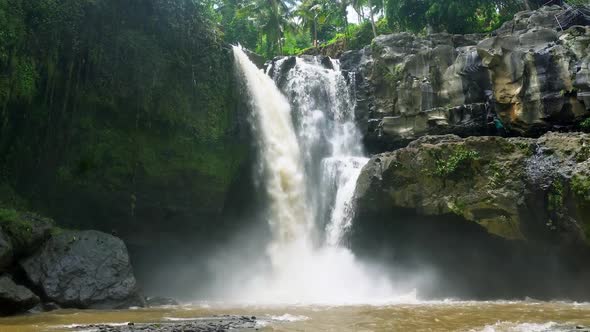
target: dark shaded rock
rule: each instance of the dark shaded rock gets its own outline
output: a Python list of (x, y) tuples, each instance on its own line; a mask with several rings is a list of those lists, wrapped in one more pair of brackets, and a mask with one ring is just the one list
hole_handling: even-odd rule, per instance
[(157, 297), (146, 297), (146, 305), (149, 307), (165, 306), (170, 305), (178, 305), (179, 303), (174, 299), (173, 298), (161, 297), (155, 296)]
[(2, 271), (10, 265), (12, 261), (13, 257), (13, 252), (12, 245), (5, 234), (4, 233), (2, 229), (0, 227), (0, 271)]
[(97, 231), (64, 231), (52, 237), (37, 253), (21, 262), (23, 268), (29, 280), (35, 287), (39, 288), (47, 299), (65, 307), (88, 308), (119, 308), (133, 306), (142, 306), (143, 302), (139, 295), (136, 283), (125, 244), (119, 238)]
[(260, 69), (265, 69), (266, 65), (265, 66), (266, 60), (266, 59), (262, 56), (258, 54), (247, 49), (243, 49), (246, 54), (251, 61)]
[(295, 67), (297, 60), (297, 58), (293, 56), (287, 57), (277, 57), (270, 61), (267, 65), (270, 74), (277, 83), (278, 86), (282, 86), (287, 78), (288, 73), (291, 69)]
[[(360, 258), (395, 267), (390, 272), (392, 278), (412, 282), (411, 288), (418, 289), (420, 298), (457, 298), (474, 300), (511, 299), (530, 297), (546, 300), (561, 298), (582, 301), (590, 300), (590, 290), (587, 286), (590, 272), (590, 135), (578, 133), (547, 133), (539, 138), (461, 137), (455, 135), (425, 136), (411, 143), (408, 147), (392, 152), (375, 155), (361, 172), (355, 194), (355, 214), (348, 242)], [(416, 279), (417, 275), (426, 276), (424, 280)]]
[(27, 288), (23, 286), (15, 284), (13, 280), (8, 275), (2, 275), (0, 278), (0, 315), (9, 315), (24, 312), (32, 308), (39, 303), (39, 298)]

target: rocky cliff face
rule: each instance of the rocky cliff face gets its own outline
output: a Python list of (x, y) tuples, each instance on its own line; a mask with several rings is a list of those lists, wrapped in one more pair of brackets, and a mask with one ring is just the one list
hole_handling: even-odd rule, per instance
[(404, 146), (410, 141), (423, 135), (452, 133), (462, 136), (503, 134), (525, 136), (537, 136), (547, 131), (575, 127), (590, 114), (590, 84), (589, 80), (590, 48), (590, 29), (587, 17), (581, 14), (584, 8), (566, 10), (556, 5), (534, 11), (518, 13), (515, 18), (490, 35), (452, 35), (444, 33), (421, 36), (407, 33), (379, 36), (365, 49), (345, 53), (341, 59), (343, 70), (356, 73), (357, 100), (357, 116), (366, 134), (367, 145), (373, 151), (381, 151)]
[(355, 195), (356, 214), (350, 241), (356, 251), (373, 259), (382, 259), (411, 275), (434, 274), (439, 283), (428, 282), (417, 286), (425, 296), (458, 296), (468, 298), (508, 298), (529, 296), (549, 299), (559, 297), (584, 300), (590, 296), (585, 284), (590, 272), (587, 262), (590, 256), (590, 135), (577, 133), (548, 133), (537, 139), (528, 138), (475, 137), (461, 138), (455, 135), (425, 136), (396, 151), (375, 155), (362, 171)]
[(393, 209), (411, 209), (422, 215), (438, 216), (453, 214), (482, 226), (490, 233), (511, 240), (523, 240), (563, 245), (590, 245), (590, 216), (587, 211), (590, 206), (590, 136), (586, 134), (565, 134), (549, 133), (538, 139), (522, 138), (474, 137), (462, 139), (455, 135), (425, 136), (410, 144), (407, 148), (374, 156), (364, 170), (359, 180), (356, 195), (357, 212), (362, 214)]

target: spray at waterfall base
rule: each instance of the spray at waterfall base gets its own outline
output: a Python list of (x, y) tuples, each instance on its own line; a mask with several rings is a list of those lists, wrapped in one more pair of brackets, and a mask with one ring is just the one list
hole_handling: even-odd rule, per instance
[[(350, 250), (341, 244), (352, 221), (353, 210), (351, 205), (356, 182), (362, 168), (368, 160), (364, 154), (361, 142), (361, 135), (354, 121), (354, 100), (347, 79), (342, 75), (335, 60), (328, 69), (316, 58), (303, 59), (297, 58), (294, 67), (287, 72), (286, 84), (281, 92), (272, 78), (254, 65), (240, 48), (234, 47), (235, 64), (238, 76), (245, 86), (252, 114), (252, 126), (259, 152), (259, 182), (267, 196), (266, 211), (271, 233), (271, 239), (266, 251), (270, 264), (258, 272), (250, 273), (237, 292), (232, 293), (230, 300), (266, 303), (369, 303), (393, 301), (401, 295), (395, 292), (390, 282), (378, 267), (371, 267), (358, 261)], [(280, 68), (280, 61), (273, 68)]]

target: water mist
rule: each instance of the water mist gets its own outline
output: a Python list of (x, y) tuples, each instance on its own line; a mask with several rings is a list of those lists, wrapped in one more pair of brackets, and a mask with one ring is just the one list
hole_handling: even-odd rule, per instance
[(342, 246), (342, 238), (352, 221), (351, 201), (360, 171), (368, 160), (363, 154), (360, 134), (354, 122), (354, 102), (345, 78), (338, 69), (338, 62), (332, 61), (332, 68), (325, 68), (316, 58), (298, 59), (294, 68), (289, 71), (283, 94), (270, 76), (257, 68), (240, 48), (234, 47), (236, 69), (246, 88), (252, 111), (252, 127), (258, 143), (262, 172), (260, 181), (268, 197), (267, 214), (272, 236), (267, 252), (271, 268), (266, 272), (255, 273), (235, 295), (237, 301), (265, 303), (372, 303), (394, 299), (393, 289), (381, 273), (358, 262), (350, 250)]

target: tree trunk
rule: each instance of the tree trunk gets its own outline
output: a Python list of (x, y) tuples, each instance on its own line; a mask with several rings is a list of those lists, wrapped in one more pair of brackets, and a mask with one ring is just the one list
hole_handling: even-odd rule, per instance
[(369, 12), (372, 29), (375, 39), (377, 36), (377, 35), (374, 18), (373, 8), (372, 4), (372, 0), (368, 0)]
[(529, 0), (524, 0), (524, 5), (525, 3), (526, 10), (531, 10), (531, 6), (530, 5)]
[(317, 17), (314, 17), (314, 27), (313, 25), (314, 32), (313, 32), (314, 34), (313, 39), (314, 37), (313, 43), (313, 45), (316, 49), (318, 47), (317, 34)]

